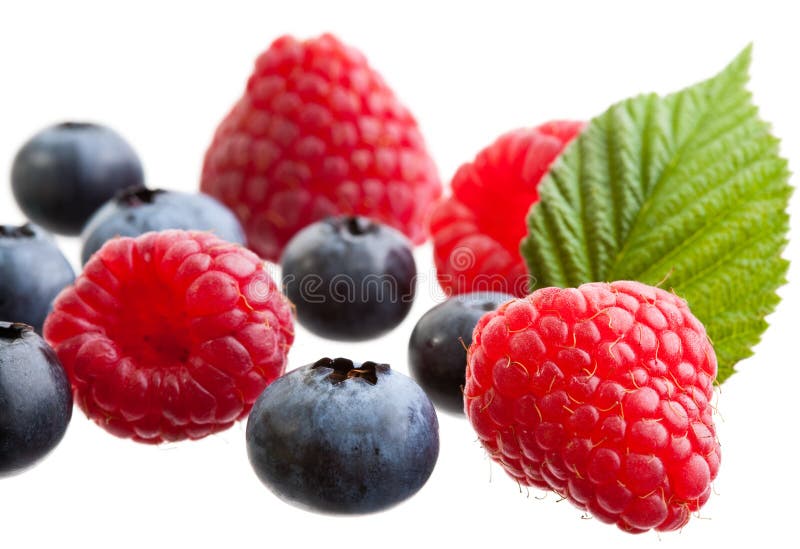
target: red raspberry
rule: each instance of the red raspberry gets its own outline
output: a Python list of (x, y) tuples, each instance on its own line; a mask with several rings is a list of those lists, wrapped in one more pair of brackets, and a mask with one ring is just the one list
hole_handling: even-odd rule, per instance
[(293, 320), (290, 306), (278, 290), (262, 262), (254, 253), (206, 233), (173, 230), (148, 233), (136, 238), (117, 238), (106, 243), (87, 263), (82, 274), (58, 296), (44, 326), (45, 339), (55, 349), (71, 380), (77, 403), (91, 419), (115, 435), (151, 443), (189, 438), (196, 439), (227, 428), (246, 415), (265, 386), (284, 372), (288, 350), (293, 341)]
[(302, 228), (325, 217), (338, 214), (361, 215), (377, 219), (405, 233), (416, 245), (426, 240), (425, 219), (431, 204), (441, 195), (441, 183), (414, 118), (359, 52), (345, 45), (328, 33), (318, 38), (301, 42), (287, 35), (278, 39), (258, 58), (244, 94), (218, 128), (205, 159), (200, 189), (223, 201), (237, 214), (245, 229), (251, 248), (268, 260), (277, 260), (289, 239)]
[(545, 288), (506, 304), (479, 320), (469, 352), (465, 391), (465, 410), (485, 449), (509, 474), (523, 484), (551, 489), (604, 522), (614, 523), (628, 532), (679, 530), (707, 500), (720, 463), (720, 447), (715, 434), (710, 401), (717, 367), (716, 357), (701, 323), (693, 316), (683, 300), (663, 290), (635, 282), (591, 283), (575, 289)]
[(498, 291), (524, 297), (528, 292), (528, 279), (524, 262), (519, 253), (520, 240), (527, 234), (525, 218), (530, 208), (538, 199), (538, 184), (551, 164), (564, 148), (584, 127), (584, 122), (554, 121), (534, 128), (520, 129), (503, 135), (477, 155), (473, 162), (462, 164), (452, 180), (452, 196), (440, 201), (433, 209), (430, 226), (434, 241), (434, 258), (440, 284), (449, 295), (476, 291)]

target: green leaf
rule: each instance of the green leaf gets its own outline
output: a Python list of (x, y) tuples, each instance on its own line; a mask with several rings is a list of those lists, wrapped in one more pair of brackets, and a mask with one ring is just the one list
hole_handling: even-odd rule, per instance
[(749, 46), (717, 76), (668, 96), (643, 95), (620, 102), (592, 120), (582, 134), (567, 148), (540, 184), (540, 200), (528, 214), (529, 233), (520, 246), (535, 287), (575, 286), (592, 281), (634, 280), (670, 288), (687, 300), (694, 314), (704, 323), (718, 355), (720, 383), (733, 373), (736, 362), (748, 356), (766, 328), (765, 316), (773, 311), (779, 300), (775, 290), (784, 284), (788, 262), (781, 257), (788, 230), (787, 204), (791, 193), (787, 163), (779, 154), (779, 143), (759, 116), (746, 88), (751, 51)]

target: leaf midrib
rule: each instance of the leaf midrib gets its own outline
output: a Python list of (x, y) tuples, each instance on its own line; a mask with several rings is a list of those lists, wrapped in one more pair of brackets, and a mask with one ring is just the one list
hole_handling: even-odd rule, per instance
[[(617, 275), (620, 264), (624, 264), (624, 259), (631, 245), (635, 241), (634, 236), (641, 230), (640, 225), (643, 219), (646, 220), (650, 210), (656, 202), (664, 183), (672, 173), (680, 164), (681, 159), (685, 154), (688, 146), (692, 144), (700, 129), (711, 111), (708, 107), (712, 98), (704, 94), (704, 109), (695, 122), (689, 134), (683, 143), (681, 143), (675, 152), (665, 163), (654, 185), (651, 193), (646, 197), (642, 206), (636, 214), (623, 240), (623, 244), (608, 270), (607, 278), (612, 281), (620, 277)], [(649, 103), (646, 109), (646, 116), (651, 117), (655, 114), (649, 111), (659, 108), (657, 103)], [(675, 109), (674, 119), (679, 114), (680, 108)]]

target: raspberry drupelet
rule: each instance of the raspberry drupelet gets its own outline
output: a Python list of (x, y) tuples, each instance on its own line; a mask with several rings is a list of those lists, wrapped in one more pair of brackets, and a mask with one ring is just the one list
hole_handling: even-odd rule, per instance
[(204, 232), (171, 230), (109, 240), (87, 263), (82, 274), (58, 296), (44, 326), (44, 336), (57, 353), (68, 374), (77, 403), (91, 419), (115, 435), (149, 443), (200, 438), (227, 428), (247, 415), (254, 401), (267, 385), (285, 371), (287, 353), (294, 339), (292, 309), (266, 270), (263, 262), (254, 253)]

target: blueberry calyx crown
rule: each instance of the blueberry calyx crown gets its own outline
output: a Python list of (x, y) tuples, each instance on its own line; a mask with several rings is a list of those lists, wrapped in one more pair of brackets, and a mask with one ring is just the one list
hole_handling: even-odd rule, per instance
[(35, 233), (29, 223), (26, 223), (20, 226), (6, 225), (0, 225), (0, 237), (15, 238), (35, 237)]
[(357, 216), (342, 216), (344, 217), (332, 218), (330, 221), (331, 225), (336, 229), (345, 234), (356, 237), (375, 232), (378, 230), (378, 225), (368, 218)]
[(498, 307), (497, 303), (494, 303), (488, 300), (482, 302), (476, 303), (474, 306), (475, 309), (480, 310), (487, 312), (494, 311)]
[(352, 378), (359, 378), (363, 379), (372, 385), (376, 385), (378, 381), (377, 372), (380, 369), (385, 370), (389, 369), (389, 364), (378, 364), (371, 361), (367, 361), (356, 367), (352, 360), (344, 358), (339, 358), (333, 359), (325, 357), (317, 361), (312, 365), (312, 370), (323, 367), (332, 369), (333, 371), (327, 378), (334, 384), (340, 383)]
[(156, 196), (165, 193), (166, 191), (159, 189), (149, 189), (144, 186), (132, 186), (118, 192), (114, 199), (118, 204), (128, 206), (135, 206), (153, 203)]
[(7, 339), (21, 339), (25, 333), (33, 332), (33, 327), (27, 324), (16, 322), (12, 322), (0, 321), (0, 338)]
[(70, 130), (79, 130), (96, 127), (97, 125), (89, 122), (71, 121), (65, 121), (57, 125), (58, 128)]

